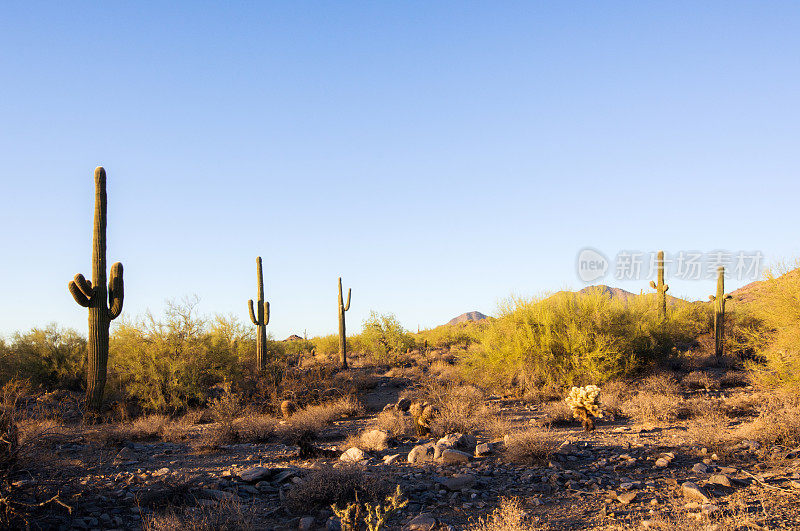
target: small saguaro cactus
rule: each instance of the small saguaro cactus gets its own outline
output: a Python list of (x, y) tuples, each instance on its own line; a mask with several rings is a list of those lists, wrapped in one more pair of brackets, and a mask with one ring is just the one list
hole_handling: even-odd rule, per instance
[(265, 369), (266, 365), (266, 326), (268, 325), (270, 317), (270, 304), (264, 300), (263, 278), (262, 269), (262, 261), (260, 256), (256, 257), (257, 271), (257, 277), (258, 293), (257, 308), (254, 309), (254, 303), (252, 299), (248, 300), (249, 314), (252, 322), (257, 328), (256, 361), (256, 369), (260, 371)]
[(119, 316), (122, 310), (124, 293), (123, 274), (123, 265), (118, 262), (113, 264), (110, 271), (110, 281), (106, 282), (106, 235), (107, 213), (106, 173), (103, 167), (98, 166), (94, 171), (95, 189), (95, 201), (92, 261), (92, 280), (88, 281), (80, 272), (68, 285), (69, 291), (79, 305), (88, 309), (88, 359), (86, 401), (89, 408), (96, 411), (101, 408), (104, 388), (106, 383), (109, 340), (109, 322)]
[(602, 418), (603, 415), (598, 398), (600, 390), (597, 386), (591, 385), (584, 387), (572, 387), (570, 393), (565, 400), (571, 409), (574, 418), (581, 421), (585, 430), (588, 432), (594, 430), (594, 418)]
[(345, 312), (349, 310), (351, 299), (351, 288), (348, 288), (347, 300), (346, 304), (344, 303), (342, 287), (342, 280), (339, 276), (338, 283), (338, 308), (339, 330), (339, 348), (340, 364), (342, 368), (347, 369), (347, 352), (346, 337), (345, 316)]
[(650, 286), (658, 292), (658, 305), (659, 315), (661, 318), (665, 318), (667, 305), (666, 300), (666, 293), (669, 287), (664, 281), (664, 251), (658, 251), (657, 258), (658, 269), (657, 278), (657, 283), (653, 281), (650, 282)]
[(709, 298), (714, 304), (714, 315), (715, 353), (718, 359), (722, 357), (723, 353), (725, 301), (731, 299), (732, 295), (724, 293), (724, 266), (718, 266), (717, 288), (716, 295), (710, 295)]

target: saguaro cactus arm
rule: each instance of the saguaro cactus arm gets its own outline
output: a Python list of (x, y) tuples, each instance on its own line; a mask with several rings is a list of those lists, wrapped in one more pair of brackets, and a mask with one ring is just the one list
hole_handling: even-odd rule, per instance
[(124, 297), (123, 266), (120, 262), (116, 262), (111, 266), (110, 278), (108, 287), (109, 309), (109, 319), (114, 320), (122, 312)]
[(348, 311), (350, 307), (351, 297), (351, 288), (348, 288), (347, 302), (346, 303), (344, 307), (344, 311)]
[(83, 307), (89, 307), (91, 303), (92, 292), (91, 287), (91, 283), (87, 281), (83, 275), (79, 273), (80, 274), (75, 275), (74, 279), (68, 283), (68, 288), (76, 303)]

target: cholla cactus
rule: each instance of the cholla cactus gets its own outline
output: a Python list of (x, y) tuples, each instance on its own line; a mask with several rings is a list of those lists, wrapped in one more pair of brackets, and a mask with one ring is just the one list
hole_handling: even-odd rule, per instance
[(594, 430), (594, 418), (602, 418), (603, 415), (598, 398), (600, 390), (597, 386), (591, 385), (584, 387), (572, 387), (568, 397), (565, 400), (572, 410), (574, 418), (581, 421), (586, 432)]
[[(331, 505), (333, 511), (340, 519), (342, 531), (359, 531), (359, 525), (362, 520), (366, 527), (366, 531), (382, 531), (391, 515), (408, 504), (408, 500), (403, 498), (401, 490), (398, 484), (393, 495), (387, 496), (383, 504), (379, 503), (374, 504), (366, 503), (362, 505), (359, 501), (356, 493), (356, 503), (348, 504), (343, 508), (339, 508), (338, 505)], [(366, 516), (362, 517), (364, 511), (366, 512)]]

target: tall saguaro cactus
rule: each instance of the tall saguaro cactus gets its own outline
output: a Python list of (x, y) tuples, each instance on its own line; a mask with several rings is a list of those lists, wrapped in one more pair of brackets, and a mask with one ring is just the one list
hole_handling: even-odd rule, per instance
[(347, 350), (345, 324), (345, 312), (349, 310), (351, 299), (351, 288), (348, 288), (347, 300), (346, 304), (344, 303), (342, 287), (342, 280), (339, 276), (338, 283), (338, 306), (339, 328), (339, 346), (340, 364), (342, 368), (347, 368)]
[(123, 265), (118, 262), (113, 264), (110, 271), (110, 282), (106, 283), (106, 235), (107, 213), (106, 173), (103, 167), (98, 166), (94, 171), (95, 189), (95, 201), (92, 261), (92, 280), (88, 282), (80, 272), (68, 283), (68, 288), (74, 299), (80, 306), (88, 308), (88, 361), (86, 398), (87, 406), (95, 411), (101, 408), (104, 388), (107, 375), (110, 321), (119, 316), (122, 310), (124, 293), (123, 274)]
[(650, 282), (650, 286), (657, 291), (658, 297), (658, 303), (659, 315), (663, 320), (666, 316), (666, 310), (667, 306), (666, 301), (666, 293), (669, 287), (664, 281), (664, 250), (659, 250), (657, 256), (657, 264), (658, 268), (657, 279), (657, 283), (653, 281)]
[(262, 261), (260, 256), (256, 258), (257, 270), (258, 297), (257, 304), (257, 309), (254, 310), (254, 304), (252, 299), (248, 300), (249, 313), (252, 322), (257, 328), (256, 363), (256, 369), (260, 371), (266, 368), (266, 326), (268, 325), (270, 317), (270, 309), (269, 302), (264, 301), (264, 296), (262, 266)]
[(724, 293), (724, 266), (718, 266), (718, 271), (716, 295), (710, 295), (709, 298), (714, 304), (714, 311), (715, 315), (714, 320), (715, 348), (715, 353), (718, 359), (722, 357), (723, 353), (724, 327), (725, 302), (733, 297)]

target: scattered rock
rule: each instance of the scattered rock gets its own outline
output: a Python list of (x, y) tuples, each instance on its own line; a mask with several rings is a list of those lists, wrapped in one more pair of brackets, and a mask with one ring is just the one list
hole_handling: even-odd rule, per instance
[(431, 531), (436, 525), (436, 520), (430, 514), (422, 513), (411, 520), (401, 529), (404, 531)]
[(474, 485), (476, 481), (475, 476), (468, 474), (459, 474), (448, 477), (440, 477), (436, 478), (436, 482), (444, 486), (447, 490), (454, 491), (459, 491), (463, 489), (468, 488)]
[(714, 474), (709, 478), (708, 483), (710, 484), (717, 485), (725, 487), (733, 487), (733, 486), (729, 477), (723, 474)]
[(383, 460), (384, 464), (389, 465), (394, 464), (397, 460), (398, 459), (400, 454), (395, 454), (391, 455), (383, 456)]
[(708, 473), (709, 469), (709, 468), (706, 464), (702, 463), (697, 463), (692, 467), (692, 471), (696, 473), (703, 474)]
[(425, 444), (416, 446), (409, 452), (407, 460), (410, 463), (421, 463), (432, 459), (434, 451), (434, 444), (431, 442)]
[(343, 453), (340, 457), (340, 461), (352, 463), (358, 462), (364, 460), (366, 456), (365, 452), (360, 449), (356, 447), (352, 447)]
[(475, 449), (475, 457), (479, 457), (491, 454), (493, 449), (491, 443), (486, 442), (477, 445)]
[(312, 516), (306, 516), (301, 518), (299, 522), (298, 529), (301, 531), (310, 531), (314, 528), (315, 518)]
[(458, 450), (450, 449), (445, 449), (442, 453), (440, 458), (440, 462), (445, 465), (462, 464), (469, 462), (470, 454)]
[(254, 483), (264, 479), (268, 477), (272, 474), (272, 470), (270, 468), (259, 466), (255, 466), (244, 470), (238, 473), (238, 477), (243, 481), (250, 483)]
[(704, 503), (708, 503), (710, 500), (703, 490), (696, 484), (692, 482), (684, 482), (681, 486), (681, 490), (684, 497), (688, 499), (698, 501)]
[(411, 400), (408, 398), (400, 398), (397, 402), (395, 408), (400, 411), (406, 412), (408, 411), (411, 405)]
[(617, 500), (624, 505), (628, 505), (636, 498), (637, 494), (634, 490), (629, 492), (626, 492), (617, 496)]

